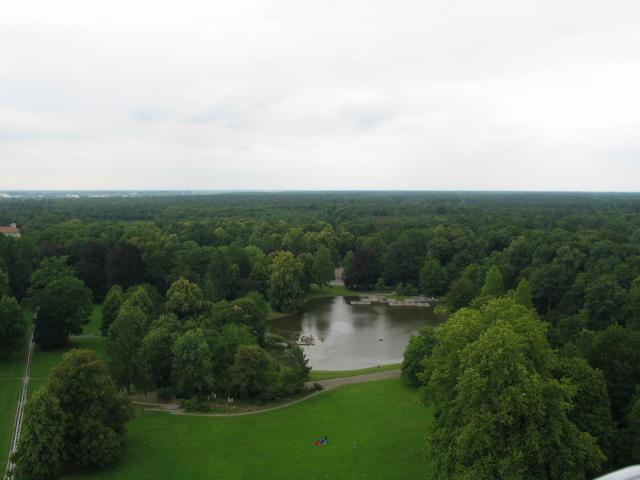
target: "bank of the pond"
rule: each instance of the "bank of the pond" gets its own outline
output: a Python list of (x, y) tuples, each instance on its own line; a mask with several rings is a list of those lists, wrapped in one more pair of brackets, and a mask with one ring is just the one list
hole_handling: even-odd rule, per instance
[[(314, 289), (306, 295), (303, 307), (304, 308), (305, 304), (311, 300), (322, 298), (330, 298), (343, 296), (344, 297), (354, 297), (364, 295), (390, 295), (390, 292), (380, 291), (366, 291), (352, 290), (344, 286), (329, 286), (321, 289), (317, 288)], [(268, 317), (268, 320), (272, 320), (295, 315), (295, 313), (286, 313), (270, 310)]]
[(393, 364), (381, 365), (368, 368), (349, 370), (338, 370), (334, 371), (322, 370), (311, 370), (310, 375), (310, 381), (318, 381), (339, 378), (358, 376), (374, 373), (398, 370), (401, 368), (401, 363), (395, 363)]
[(277, 335), (287, 341), (299, 341), (308, 357), (310, 366), (315, 370), (334, 371), (348, 371), (374, 367), (380, 365), (397, 364), (402, 361), (403, 354), (410, 337), (424, 325), (438, 325), (445, 319), (441, 316), (435, 313), (432, 306), (397, 305), (380, 302), (353, 302), (353, 297), (334, 296), (309, 299), (299, 313), (271, 320), (268, 324), (269, 333)]

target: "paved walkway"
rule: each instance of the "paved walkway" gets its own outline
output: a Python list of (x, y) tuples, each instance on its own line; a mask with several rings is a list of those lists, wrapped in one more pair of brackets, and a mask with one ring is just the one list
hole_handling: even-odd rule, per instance
[(26, 405), (30, 370), (34, 344), (33, 341), (33, 329), (31, 335), (28, 341), (27, 355), (24, 372), (22, 379), (22, 386), (18, 402), (14, 424), (14, 428), (10, 448), (9, 457), (6, 470), (5, 478), (9, 479), (13, 478), (12, 474), (14, 465), (11, 459), (12, 455), (16, 452), (19, 438), (21, 430), (25, 403)]
[(332, 389), (345, 385), (367, 382), (392, 378), (396, 378), (400, 376), (400, 369), (369, 374), (323, 380), (315, 382), (306, 382), (306, 387), (312, 387), (314, 383), (317, 383), (323, 386), (322, 390), (316, 391), (296, 400), (281, 405), (239, 413), (191, 413), (183, 411), (178, 404), (172, 403), (166, 404), (149, 402), (135, 401), (136, 405), (147, 406), (146, 410), (153, 411), (159, 411), (177, 415), (198, 416), (223, 417), (230, 417), (250, 415), (286, 408), (314, 397)]

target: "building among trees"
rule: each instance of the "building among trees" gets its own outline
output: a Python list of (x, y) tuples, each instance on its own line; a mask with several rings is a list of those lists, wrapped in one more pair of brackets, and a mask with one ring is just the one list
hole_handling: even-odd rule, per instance
[(8, 226), (0, 226), (0, 234), (1, 234), (5, 236), (16, 237), (20, 237), (21, 235), (20, 229), (18, 229), (16, 224), (12, 223)]

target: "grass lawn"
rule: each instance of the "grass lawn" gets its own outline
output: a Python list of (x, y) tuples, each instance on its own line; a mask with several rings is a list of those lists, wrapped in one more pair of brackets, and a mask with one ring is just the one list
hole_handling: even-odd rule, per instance
[(340, 378), (381, 372), (400, 369), (401, 367), (401, 362), (396, 364), (391, 364), (355, 370), (334, 371), (318, 370), (311, 370), (310, 375), (310, 380), (313, 381), (324, 380), (336, 378)]
[[(25, 347), (6, 358), (0, 359), (0, 468), (3, 473), (7, 462), (15, 418), (18, 399), (19, 398), (26, 357), (26, 338), (25, 340)], [(31, 317), (32, 313), (29, 309), (25, 309), (24, 314), (27, 321), (27, 335), (30, 335)]]
[(90, 318), (90, 322), (86, 325), (83, 326), (83, 335), (101, 335), (101, 331), (100, 331), (102, 311), (102, 305), (94, 305), (92, 311)]
[(24, 348), (19, 352), (15, 353), (8, 357), (0, 360), (0, 468), (3, 472), (7, 462), (15, 417), (17, 403), (20, 393), (25, 358), (26, 354)]
[[(137, 416), (128, 425), (126, 453), (117, 464), (95, 473), (85, 472), (64, 476), (65, 479), (95, 478), (100, 479), (247, 479), (262, 478), (271, 480), (280, 479), (421, 479), (430, 477), (430, 465), (424, 457), (424, 436), (432, 417), (432, 409), (417, 402), (417, 391), (404, 386), (398, 378), (341, 387), (288, 408), (254, 415), (226, 418), (183, 416), (137, 410)], [(330, 442), (324, 447), (313, 446), (312, 442), (325, 434)]]
[(42, 351), (36, 346), (33, 353), (29, 386), (29, 396), (47, 382), (51, 369), (55, 367), (62, 359), (65, 352), (73, 348), (82, 348), (95, 351), (106, 363), (107, 357), (104, 338), (100, 337), (71, 337), (68, 347), (63, 349), (51, 351)]

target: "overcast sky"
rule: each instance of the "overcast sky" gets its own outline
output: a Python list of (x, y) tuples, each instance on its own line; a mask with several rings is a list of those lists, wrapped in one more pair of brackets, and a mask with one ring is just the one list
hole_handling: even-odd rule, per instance
[(589, 0), (423, 0), (159, 1), (4, 1), (0, 18), (0, 189), (354, 189), (571, 190), (640, 191), (640, 0)]

